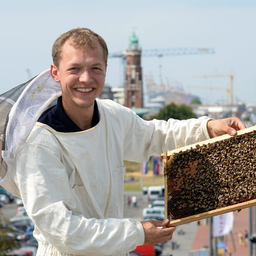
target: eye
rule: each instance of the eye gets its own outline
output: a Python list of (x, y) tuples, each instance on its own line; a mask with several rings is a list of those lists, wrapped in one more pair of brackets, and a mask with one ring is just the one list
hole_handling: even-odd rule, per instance
[(75, 66), (70, 66), (72, 67), (68, 67), (67, 70), (69, 72), (78, 72), (79, 71), (79, 67)]

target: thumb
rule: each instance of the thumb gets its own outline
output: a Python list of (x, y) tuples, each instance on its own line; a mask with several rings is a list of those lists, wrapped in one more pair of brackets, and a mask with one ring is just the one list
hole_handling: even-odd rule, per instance
[(169, 219), (164, 219), (166, 220), (160, 220), (162, 221), (156, 220), (150, 220), (149, 222), (155, 226), (156, 227), (164, 227), (168, 225), (169, 223)]
[(238, 132), (234, 129), (230, 127), (229, 128), (227, 131), (228, 134), (232, 136), (236, 135), (237, 133)]
[(158, 226), (167, 226), (169, 223), (169, 219), (164, 219), (166, 220), (161, 221), (161, 224)]

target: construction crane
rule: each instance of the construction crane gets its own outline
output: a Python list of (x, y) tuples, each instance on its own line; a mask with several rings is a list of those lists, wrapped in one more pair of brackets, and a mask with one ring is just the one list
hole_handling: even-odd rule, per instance
[(229, 88), (221, 87), (214, 87), (210, 86), (212, 87), (197, 86), (188, 86), (186, 87), (195, 88), (203, 89), (214, 90), (225, 90), (227, 94), (227, 105), (229, 102), (229, 96), (230, 90)]
[[(142, 57), (158, 57), (169, 56), (186, 55), (205, 54), (214, 54), (215, 52), (216, 51), (212, 48), (165, 48), (161, 49), (148, 49), (142, 50)], [(123, 52), (118, 52), (110, 54), (109, 53), (109, 58), (121, 58), (125, 59), (126, 57), (126, 53), (125, 51)]]
[[(206, 78), (221, 77), (229, 77), (230, 79), (230, 85), (228, 94), (229, 92), (230, 94), (230, 104), (233, 105), (233, 85), (234, 75), (232, 74), (217, 74), (213, 75), (207, 75), (195, 76), (192, 77), (196, 78)], [(226, 89), (227, 91), (227, 88)]]
[[(142, 50), (142, 52), (141, 56), (144, 57), (158, 57), (160, 58), (164, 56), (172, 56), (189, 55), (193, 55), (210, 54), (214, 54), (215, 50), (212, 48), (165, 48), (161, 49), (148, 49)], [(118, 52), (109, 54), (109, 58), (120, 58), (122, 61), (123, 70), (124, 74), (123, 79), (124, 79), (123, 83), (124, 85), (125, 79), (126, 57), (126, 51), (122, 51), (124, 52)]]

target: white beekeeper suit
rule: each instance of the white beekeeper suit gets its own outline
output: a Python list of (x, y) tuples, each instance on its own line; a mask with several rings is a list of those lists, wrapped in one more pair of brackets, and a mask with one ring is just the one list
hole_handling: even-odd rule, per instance
[[(110, 100), (96, 100), (99, 110), (100, 120), (98, 124), (89, 130), (79, 132), (61, 133), (42, 123), (35, 123), (45, 108), (56, 98), (60, 96), (60, 86), (51, 77), (47, 70), (34, 80), (12, 109), (7, 129), (6, 145), (7, 149), (3, 151), (3, 157), (8, 165), (7, 174), (1, 182), (7, 189), (22, 198), (28, 214), (35, 224), (34, 235), (39, 243), (38, 256), (88, 255), (123, 255), (133, 250), (144, 243), (144, 231), (140, 222), (129, 219), (123, 219), (123, 188), (125, 169), (124, 160), (140, 162), (146, 162), (151, 155), (159, 155), (168, 149), (174, 149), (181, 145), (185, 145), (208, 139), (207, 125), (208, 117), (180, 121), (171, 119), (167, 122), (158, 120), (146, 121), (142, 119), (130, 110)], [(31, 108), (23, 106), (24, 99), (32, 101)], [(31, 118), (35, 121), (22, 122)], [(35, 94), (32, 88), (39, 88)], [(43, 97), (38, 97), (42, 93)]]

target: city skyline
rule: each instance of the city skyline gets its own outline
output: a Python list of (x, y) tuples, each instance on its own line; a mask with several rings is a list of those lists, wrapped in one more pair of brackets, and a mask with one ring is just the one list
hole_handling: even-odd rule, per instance
[[(135, 32), (138, 37), (141, 50), (185, 47), (191, 48), (214, 48), (216, 54), (199, 55), (165, 56), (161, 58), (153, 57), (142, 57), (143, 79), (145, 85), (145, 75), (152, 73), (156, 83), (160, 83), (160, 72), (163, 80), (176, 81), (181, 84), (186, 91), (199, 96), (204, 104), (225, 103), (227, 97), (225, 90), (211, 89), (198, 89), (190, 86), (207, 87), (218, 87), (227, 88), (229, 84), (229, 78), (193, 78), (196, 76), (222, 74), (234, 74), (234, 102), (256, 103), (256, 74), (255, 70), (256, 54), (256, 37), (253, 32), (252, 26), (256, 21), (256, 3), (252, 0), (241, 1), (237, 0), (228, 0), (224, 2), (220, 0), (209, 3), (202, 0), (185, 1), (185, 0), (160, 1), (147, 0), (122, 2), (115, 0), (104, 2), (74, 0), (36, 1), (28, 0), (20, 1), (0, 1), (0, 21), (1, 25), (0, 44), (0, 94), (28, 80), (29, 75), (34, 76), (49, 68), (51, 61), (51, 48), (54, 41), (61, 33), (78, 26), (90, 28), (101, 35), (107, 42), (109, 49), (109, 53), (124, 51), (128, 46), (130, 36)], [(113, 87), (121, 86), (123, 71), (120, 59), (109, 58), (106, 83)]]

